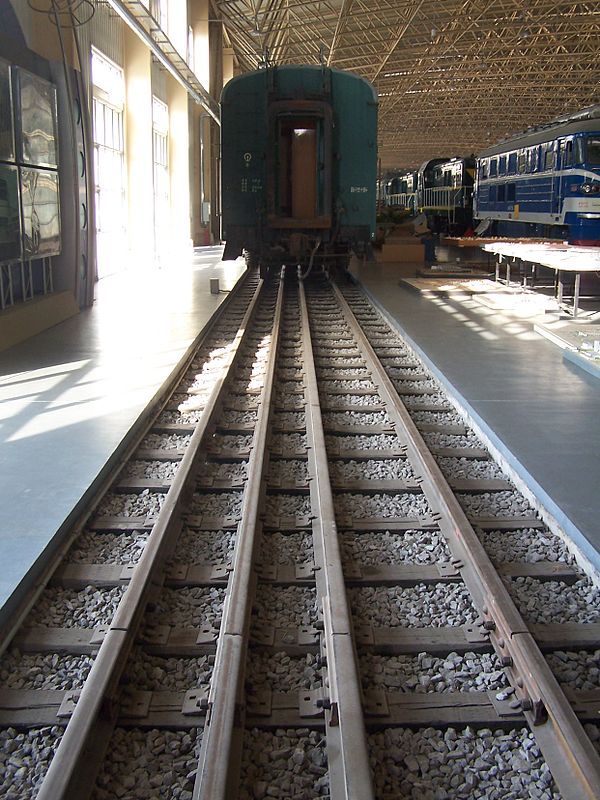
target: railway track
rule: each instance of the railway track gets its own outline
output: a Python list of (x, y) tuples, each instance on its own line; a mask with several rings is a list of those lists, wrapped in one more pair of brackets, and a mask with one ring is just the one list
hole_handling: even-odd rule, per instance
[(499, 468), (422, 365), (358, 290), (317, 281), (304, 286), (289, 275), (268, 285), (254, 281), (209, 336), (177, 388), (85, 524), (0, 662), (0, 738), (4, 753), (4, 779), (0, 792), (9, 797), (70, 798), (298, 798), (487, 797), (590, 798), (600, 796), (599, 669), (600, 593)]

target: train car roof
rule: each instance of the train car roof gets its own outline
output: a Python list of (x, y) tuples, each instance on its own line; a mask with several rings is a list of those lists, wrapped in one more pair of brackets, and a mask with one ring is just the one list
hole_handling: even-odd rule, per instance
[(245, 72), (236, 76), (226, 83), (221, 94), (221, 103), (230, 86), (243, 81), (255, 77), (260, 74), (268, 74), (269, 71), (320, 71), (327, 70), (332, 73), (353, 78), (365, 84), (372, 92), (374, 101), (378, 103), (378, 95), (374, 86), (364, 77), (352, 71), (312, 64), (286, 64), (282, 65), (270, 66), (262, 69)]
[(524, 132), (508, 138), (499, 143), (480, 152), (478, 157), (482, 158), (551, 141), (557, 138), (578, 133), (600, 132), (600, 116), (587, 119), (576, 119), (568, 121), (558, 121), (547, 126)]

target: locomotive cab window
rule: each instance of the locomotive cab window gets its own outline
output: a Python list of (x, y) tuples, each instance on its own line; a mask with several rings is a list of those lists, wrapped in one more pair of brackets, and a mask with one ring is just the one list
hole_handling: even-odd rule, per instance
[(589, 136), (586, 140), (586, 156), (585, 161), (591, 166), (600, 166), (600, 137), (594, 136)]

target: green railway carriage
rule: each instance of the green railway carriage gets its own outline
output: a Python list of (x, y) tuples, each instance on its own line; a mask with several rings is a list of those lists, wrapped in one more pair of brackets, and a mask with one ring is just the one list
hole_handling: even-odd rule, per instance
[(377, 137), (377, 97), (373, 88), (366, 80), (354, 74), (320, 66), (297, 66), (285, 65), (243, 74), (230, 81), (222, 91), (222, 191), (223, 237), (226, 241), (224, 259), (237, 258), (243, 251), (250, 261), (259, 262), (263, 269), (289, 263), (303, 266), (346, 266), (352, 251), (363, 253), (375, 236)]

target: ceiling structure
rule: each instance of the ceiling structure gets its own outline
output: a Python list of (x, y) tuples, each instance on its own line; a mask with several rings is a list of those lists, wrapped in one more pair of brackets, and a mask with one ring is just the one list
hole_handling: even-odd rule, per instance
[(600, 2), (559, 0), (411, 0), (212, 0), (215, 12), (223, 21), (225, 34), (242, 72), (265, 64), (319, 63), (356, 72), (371, 81), (379, 94), (379, 153), (383, 169), (412, 169), (429, 158), (473, 154), (511, 134), (600, 102)]

